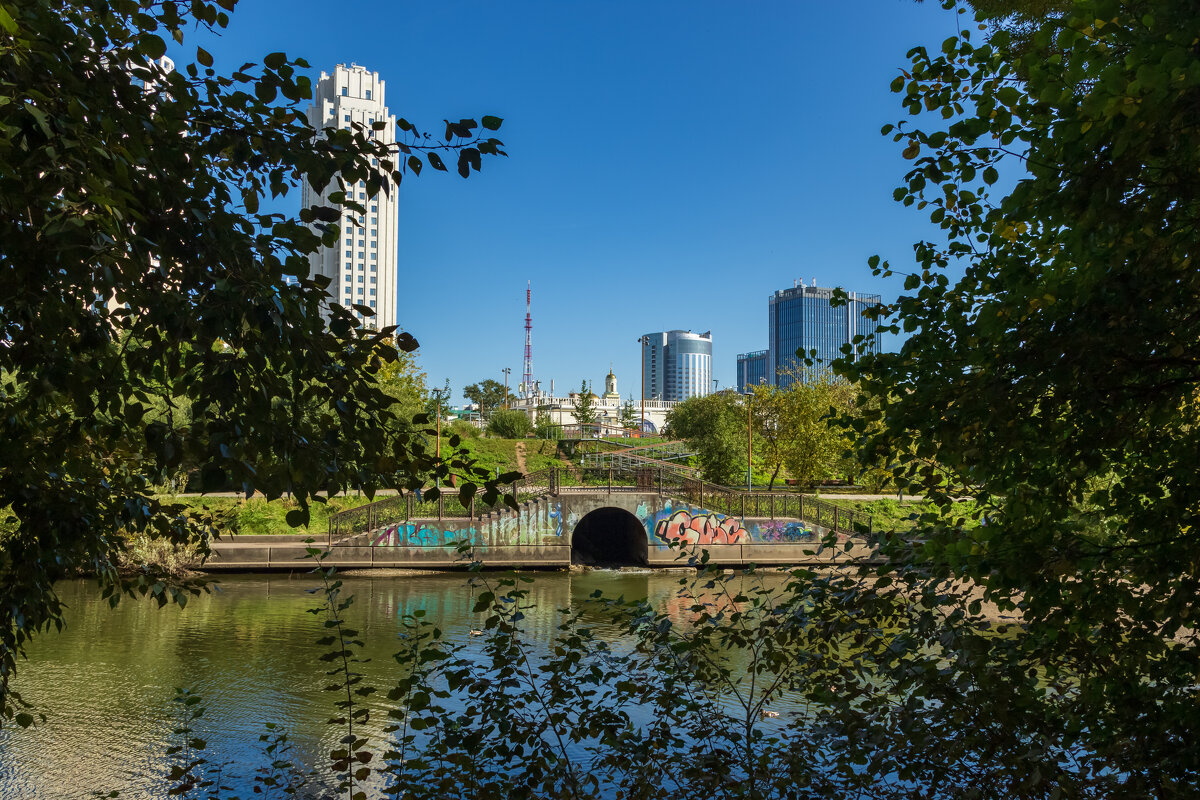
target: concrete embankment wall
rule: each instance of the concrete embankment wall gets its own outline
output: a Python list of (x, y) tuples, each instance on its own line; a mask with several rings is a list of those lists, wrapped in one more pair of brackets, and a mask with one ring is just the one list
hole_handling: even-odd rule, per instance
[[(471, 537), (476, 545), (460, 553), (454, 541), (442, 536), (438, 542), (414, 543), (406, 537), (395, 543), (373, 542), (369, 534), (343, 545), (334, 546), (323, 563), (341, 568), (410, 569), (448, 570), (465, 568), (474, 560), (491, 569), (530, 568), (567, 569), (573, 561), (569, 534), (548, 536), (536, 528), (514, 537), (498, 537), (495, 530), (464, 529), (458, 523), (471, 520), (416, 520), (404, 524), (433, 531), (432, 524), (439, 524), (444, 531)], [(821, 548), (818, 541), (827, 531), (812, 528), (810, 541), (754, 542), (674, 546), (650, 538), (647, 553), (648, 567), (686, 566), (691, 558), (699, 559), (703, 550), (708, 552), (710, 563), (728, 567), (761, 566), (817, 565), (871, 558), (873, 550), (862, 540), (844, 540), (835, 548)], [(305, 555), (308, 547), (326, 548), (324, 539), (306, 545), (304, 536), (242, 536), (214, 543), (213, 555), (203, 569), (210, 571), (300, 571), (312, 569), (316, 562)], [(746, 519), (745, 524), (768, 521)]]

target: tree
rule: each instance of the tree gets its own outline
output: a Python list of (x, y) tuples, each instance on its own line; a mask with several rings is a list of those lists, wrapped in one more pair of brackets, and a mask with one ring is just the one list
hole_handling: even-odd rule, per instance
[(417, 415), (424, 411), (429, 394), (426, 384), (428, 375), (419, 368), (416, 354), (401, 351), (395, 360), (381, 365), (378, 374), (378, 380), (380, 387), (392, 400), (391, 412), (399, 422), (410, 421)]
[(626, 402), (622, 405), (620, 413), (620, 421), (623, 427), (629, 429), (640, 428), (638, 420), (638, 411), (634, 403), (632, 394), (630, 394)]
[(693, 397), (683, 401), (668, 412), (665, 435), (683, 440), (696, 452), (701, 472), (706, 480), (723, 485), (736, 485), (744, 478), (746, 471), (748, 424), (746, 402), (734, 392), (722, 392), (700, 397)]
[(595, 404), (596, 396), (588, 389), (586, 380), (582, 380), (580, 389), (576, 397), (572, 402), (573, 413), (577, 424), (581, 427), (594, 424), (599, 416)]
[[(1198, 398), (1200, 394), (1200, 274), (1193, 259), (1200, 250), (1200, 17), (1188, 2), (1079, 0), (1063, 15), (1042, 20), (1026, 44), (1002, 29), (978, 46), (963, 32), (932, 53), (915, 48), (910, 69), (893, 83), (913, 121), (887, 127), (913, 164), (896, 198), (928, 213), (941, 241), (916, 244), (917, 269), (904, 281), (907, 293), (884, 309), (890, 331), (909, 334), (899, 350), (841, 364), (841, 374), (859, 381), (866, 406), (853, 424), (864, 460), (891, 460), (900, 487), (930, 496), (946, 512), (923, 524), (918, 542), (893, 542), (890, 554), (902, 577), (948, 587), (957, 579), (982, 587), (982, 597), (962, 598), (959, 613), (977, 612), (981, 599), (1013, 615), (1022, 627), (981, 665), (1015, 717), (1040, 718), (1040, 738), (1104, 768), (1097, 777), (1065, 765), (1040, 770), (1023, 790), (1029, 796), (1072, 791), (1072, 780), (1100, 786), (1094, 795), (1187, 796), (1200, 792), (1200, 747), (1182, 746), (1198, 733), (1194, 688), (1200, 669), (1199, 617), (1200, 505)], [(948, 512), (953, 496), (973, 497), (985, 526), (973, 527)], [(1017, 180), (1010, 192), (993, 196), (1003, 169)], [(1062, 685), (1050, 690), (1029, 683), (1035, 675)], [(873, 257), (877, 274), (891, 274), (891, 266)]]
[(425, 403), (425, 414), (432, 419), (444, 415), (450, 403), (450, 399), (453, 393), (450, 384), (449, 379), (445, 379), (443, 386), (440, 388), (431, 389), (428, 393)]
[(501, 438), (516, 439), (524, 438), (532, 429), (532, 424), (527, 414), (518, 409), (496, 411), (492, 414), (488, 426), (488, 432)]
[(506, 398), (504, 385), (492, 379), (487, 379), (467, 386), (463, 390), (463, 395), (473, 403), (478, 405), (481, 418), (486, 419), (490, 417), (494, 410), (504, 404)]
[(795, 381), (785, 390), (777, 391), (767, 407), (774, 412), (776, 430), (773, 436), (778, 459), (800, 486), (806, 487), (837, 474), (850, 443), (843, 430), (833, 419), (840, 412), (847, 412), (853, 406), (854, 390), (847, 382), (825, 375), (813, 377), (806, 381)]
[[(379, 385), (380, 368), (418, 345), (408, 334), (364, 330), (351, 310), (331, 302), (326, 281), (309, 276), (309, 254), (339, 241), (339, 208), (303, 208), (296, 217), (259, 211), (263, 196), (285, 197), (305, 179), (315, 188), (363, 181), (369, 196), (392, 190), (424, 163), (444, 171), (442, 155), (457, 155), (460, 175), (479, 169), (483, 155), (502, 155), (499, 141), (476, 132), (500, 127), (496, 117), (447, 123), (445, 141), (427, 138), (406, 120), (394, 151), (361, 128), (313, 130), (302, 107), (312, 98), (306, 63), (275, 52), (228, 75), (217, 73), (207, 51), (170, 73), (161, 66), (167, 36), (182, 45), (193, 26), (220, 30), (236, 0), (176, 4), (0, 0), (0, 398), (0, 514), (8, 531), (0, 552), (0, 716), (28, 725), (32, 717), (15, 708), (9, 684), (19, 655), (32, 634), (62, 621), (53, 581), (82, 569), (94, 572), (113, 598), (138, 593), (183, 603), (195, 586), (172, 584), (157, 574), (120, 577), (115, 569), (127, 535), (147, 533), (205, 548), (213, 521), (157, 498), (153, 491), (186, 462), (200, 464), (203, 483), (276, 497), (286, 490), (301, 503), (288, 521), (305, 523), (309, 504), (350, 488), (415, 487), (426, 470), (461, 473), (466, 496), (484, 476), (461, 452), (437, 465), (418, 434), (394, 423), (393, 400)], [(339, 190), (332, 200), (361, 213), (363, 205)], [(178, 414), (177, 398), (187, 399), (192, 413)], [(485, 501), (499, 498), (494, 486), (486, 484)], [(150, 414), (156, 397), (168, 414)]]

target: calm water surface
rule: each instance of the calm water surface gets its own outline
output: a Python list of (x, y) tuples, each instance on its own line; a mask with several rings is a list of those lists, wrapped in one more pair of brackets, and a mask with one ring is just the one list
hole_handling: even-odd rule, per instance
[[(121, 789), (121, 798), (163, 797), (169, 763), (163, 751), (171, 744), (174, 687), (192, 687), (203, 695), (207, 711), (197, 728), (209, 743), (208, 756), (214, 762), (232, 760), (246, 779), (235, 782), (246, 794), (254, 768), (265, 762), (258, 739), (268, 721), (288, 729), (299, 761), (316, 765), (344, 732), (327, 724), (334, 699), (321, 689), (328, 681), (314, 639), (320, 635), (321, 618), (304, 612), (321, 599), (305, 592), (318, 583), (313, 575), (237, 575), (220, 578), (220, 592), (192, 599), (185, 609), (126, 599), (114, 610), (101, 600), (94, 583), (78, 581), (58, 585), (69, 608), (65, 632), (39, 636), (21, 668), (15, 686), (49, 721), (29, 730), (0, 729), (0, 799), (12, 800), (90, 797), (93, 791)], [(376, 686), (386, 686), (398, 669), (391, 659), (403, 615), (420, 609), (455, 642), (468, 649), (481, 646), (469, 629), (480, 627), (482, 617), (472, 613), (474, 592), (464, 575), (345, 578), (346, 589), (357, 597), (348, 617), (363, 635), (371, 661), (364, 670)], [(533, 637), (548, 640), (558, 619), (554, 609), (579, 606), (598, 588), (610, 596), (650, 597), (659, 608), (669, 608), (679, 587), (679, 574), (596, 571), (582, 574), (542, 573), (529, 585), (536, 610), (529, 612), (528, 629)], [(605, 636), (616, 635), (597, 618), (594, 627)]]

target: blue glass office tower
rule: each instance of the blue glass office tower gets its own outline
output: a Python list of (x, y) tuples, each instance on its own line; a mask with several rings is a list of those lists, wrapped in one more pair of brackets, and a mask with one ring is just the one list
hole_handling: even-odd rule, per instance
[[(767, 379), (784, 389), (796, 379), (807, 380), (828, 373), (828, 363), (843, 356), (842, 346), (852, 342), (855, 336), (877, 333), (878, 321), (862, 316), (865, 309), (882, 304), (880, 295), (849, 292), (848, 304), (836, 307), (829, 305), (835, 290), (813, 286), (798, 286), (777, 291), (769, 299), (769, 343), (766, 368)], [(814, 350), (817, 363), (810, 368), (795, 355), (799, 349), (807, 353)], [(879, 342), (876, 338), (871, 344), (869, 352), (879, 353)]]
[(762, 383), (771, 384), (768, 374), (768, 368), (769, 354), (767, 350), (761, 350), (749, 353), (737, 355), (737, 389), (739, 393), (745, 393), (749, 387)]

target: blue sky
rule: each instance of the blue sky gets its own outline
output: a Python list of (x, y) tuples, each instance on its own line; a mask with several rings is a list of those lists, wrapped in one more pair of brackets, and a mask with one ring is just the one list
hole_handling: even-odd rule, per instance
[(223, 73), (278, 49), (311, 62), (315, 74), (340, 62), (356, 62), (382, 74), (391, 112), (436, 133), (443, 118), (501, 116), (508, 159), (491, 159), (468, 180), (430, 170), (401, 186), (399, 229), (400, 321), (420, 340), (420, 362), (434, 384), (449, 378), (457, 397), (463, 386), (512, 368), (514, 384), (522, 369), (525, 281), (533, 281), (534, 375), (563, 394), (586, 378), (600, 388), (611, 361), (623, 395), (638, 394), (639, 334), (676, 328), (713, 331), (714, 373), (722, 389), (733, 384), (737, 353), (766, 347), (767, 296), (797, 280), (895, 296), (902, 279), (875, 280), (865, 262), (877, 252), (901, 269), (912, 263), (911, 243), (937, 234), (924, 215), (891, 200), (907, 164), (878, 128), (904, 114), (889, 85), (915, 44), (936, 45), (957, 31), (958, 19), (934, 3), (888, 0), (853, 3), (777, 2), (519, 0), (424, 3), (243, 2), (220, 40), (201, 39)]

